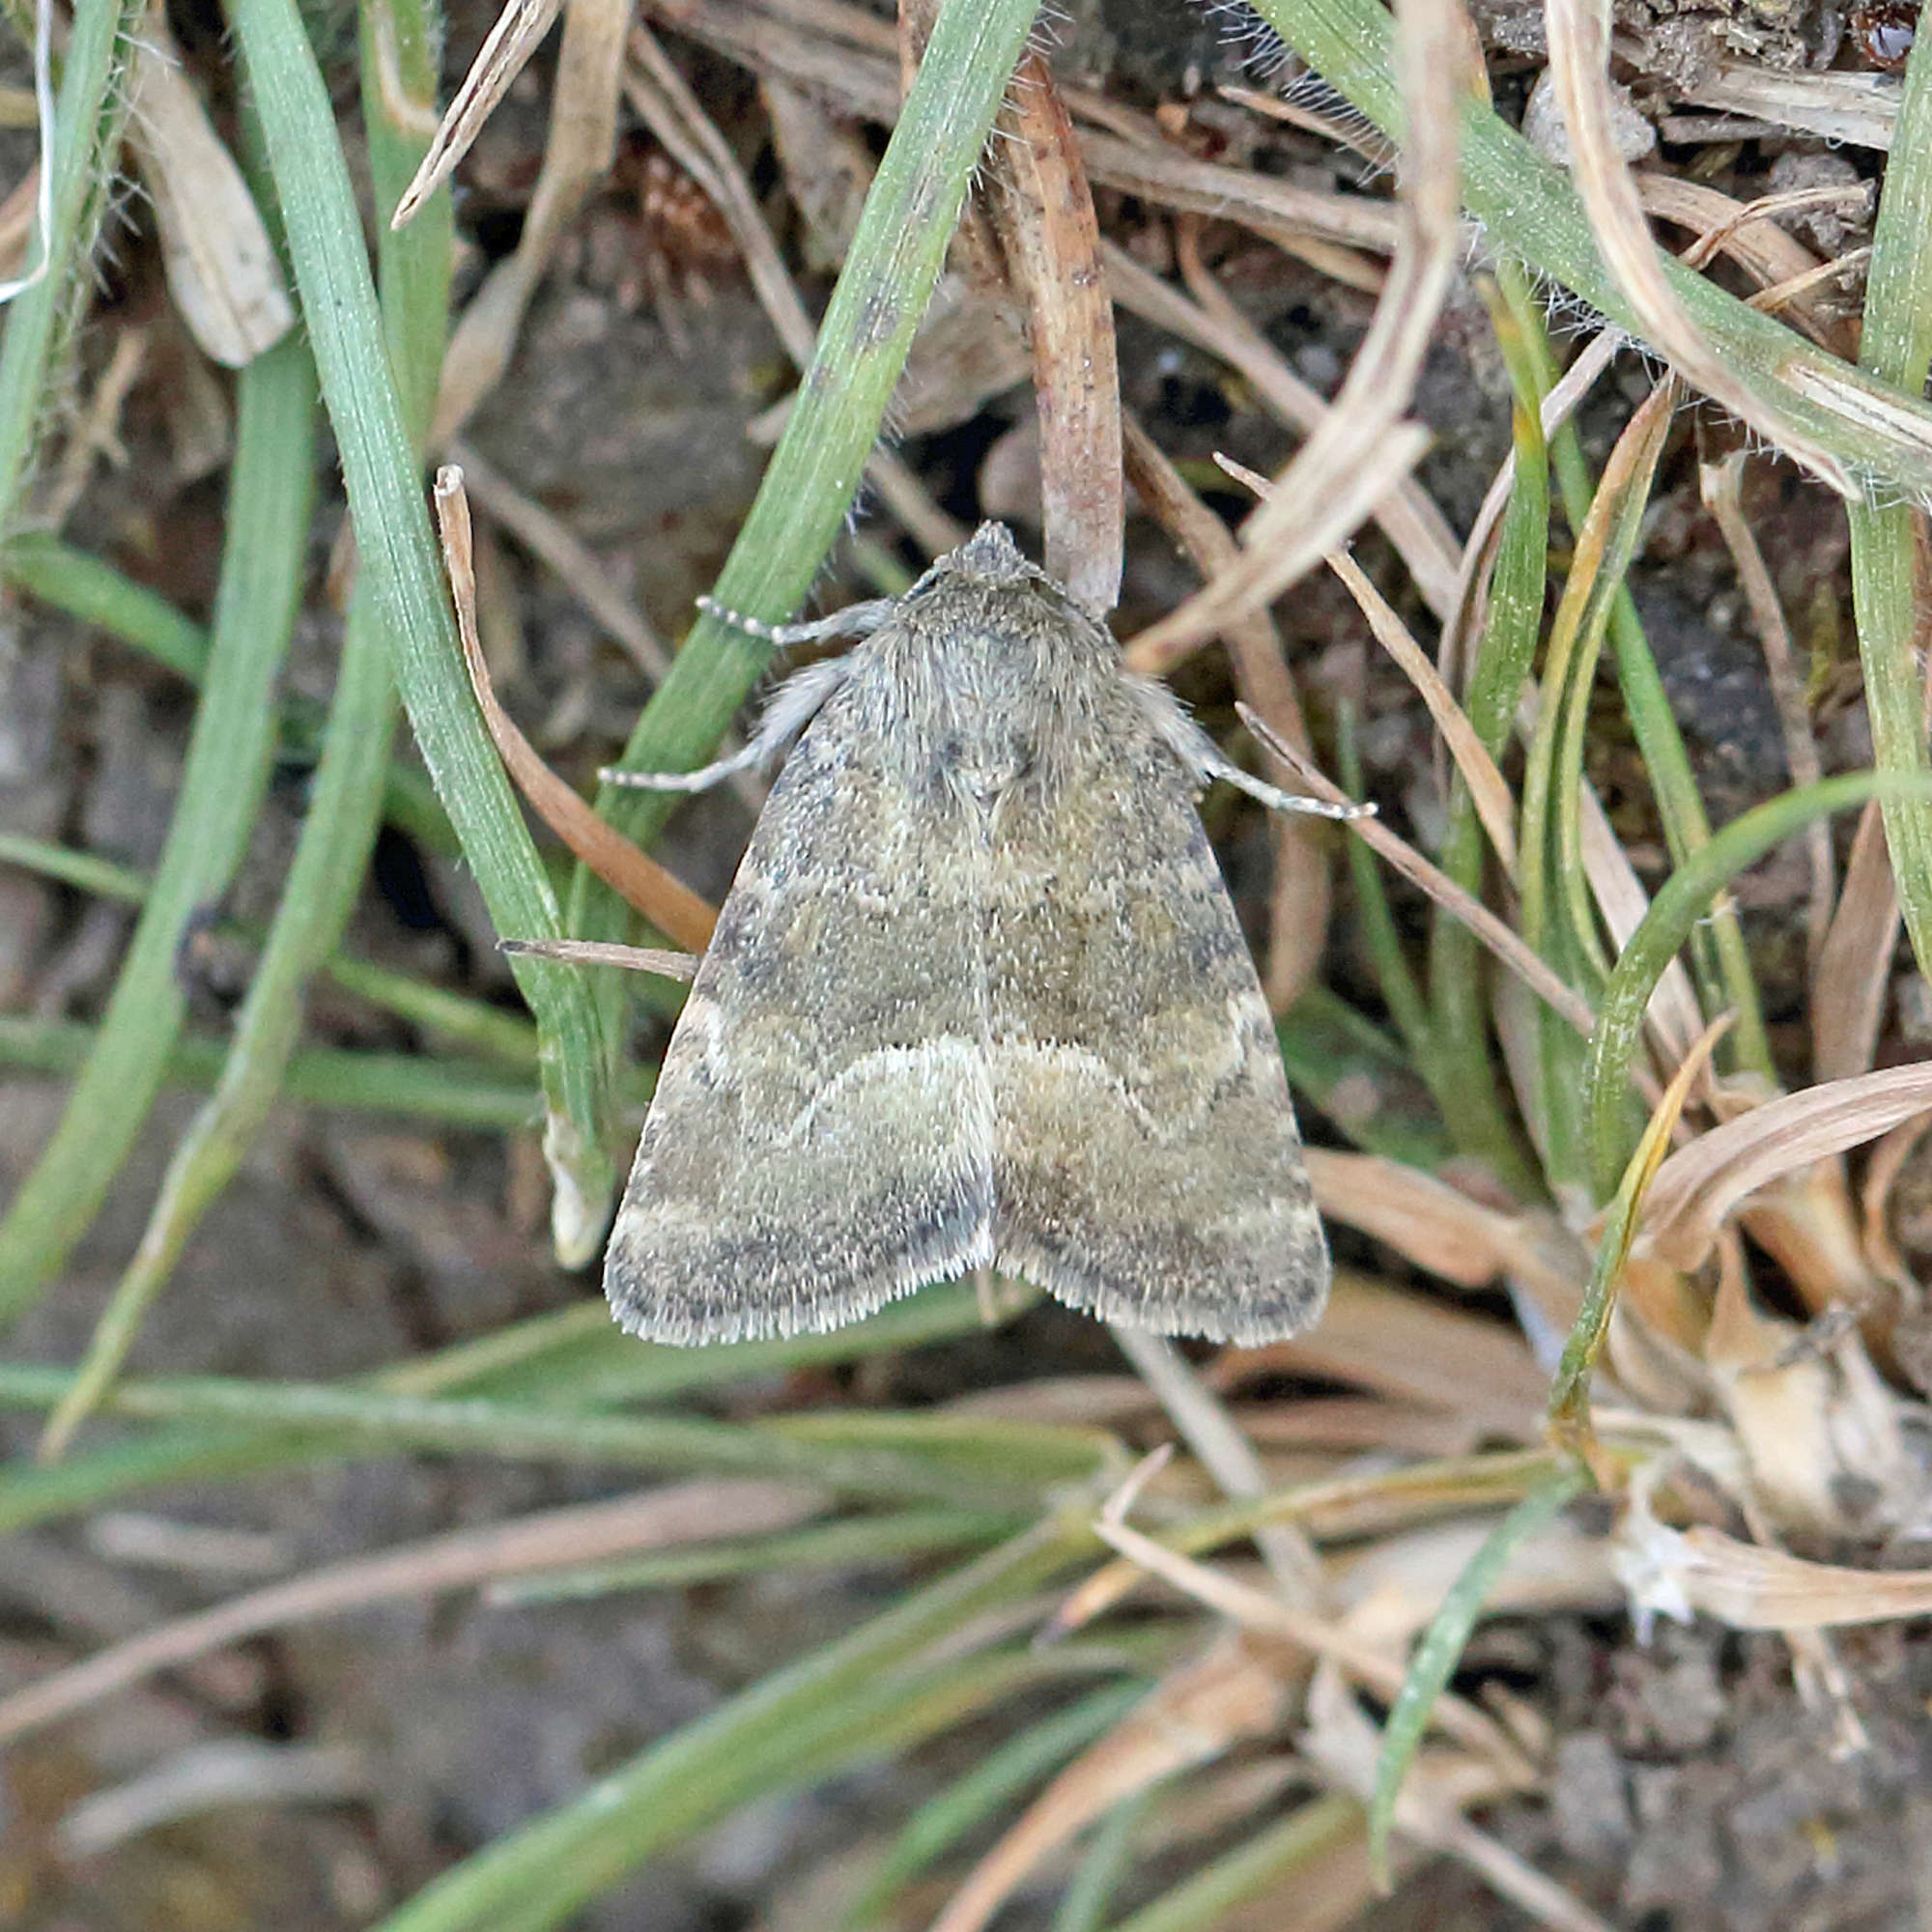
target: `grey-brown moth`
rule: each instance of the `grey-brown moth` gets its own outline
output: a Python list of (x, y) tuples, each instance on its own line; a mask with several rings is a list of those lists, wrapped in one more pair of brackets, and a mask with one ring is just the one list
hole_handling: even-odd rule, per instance
[(769, 796), (672, 1037), (606, 1257), (605, 1287), (619, 1322), (650, 1340), (690, 1345), (834, 1329), (926, 1285), (989, 1266), (1029, 1279), (1070, 1306), (1147, 1330), (1252, 1344), (1299, 1332), (1320, 1316), (1331, 1272), (1270, 1016), (1193, 799), (1210, 778), (1226, 778), (1274, 804), (1334, 814), (1336, 809), (1274, 792), (1230, 764), (1161, 684), (1126, 672), (1111, 634), (1019, 553), (1006, 527), (988, 523), (897, 600), (856, 607), (819, 624), (755, 630), (781, 643), (850, 631), (861, 642), (783, 683), (744, 753), (690, 775), (628, 775), (629, 781), (694, 791), (797, 740)]

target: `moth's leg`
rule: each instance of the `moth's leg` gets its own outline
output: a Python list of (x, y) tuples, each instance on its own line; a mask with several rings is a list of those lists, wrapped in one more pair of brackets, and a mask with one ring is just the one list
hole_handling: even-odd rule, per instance
[(1202, 749), (1198, 755), (1182, 753), (1183, 761), (1205, 781), (1219, 778), (1272, 810), (1345, 821), (1376, 816), (1378, 809), (1373, 802), (1338, 803), (1286, 791), (1253, 776), (1224, 756), (1205, 733), (1198, 733)]
[(703, 791), (735, 773), (763, 764), (784, 748), (805, 726), (847, 674), (850, 659), (840, 658), (811, 666), (788, 678), (773, 695), (750, 742), (738, 753), (689, 773), (642, 773), (609, 767), (599, 773), (602, 781), (620, 786), (689, 792)]
[(877, 629), (895, 613), (896, 603), (891, 599), (867, 600), (816, 620), (775, 626), (721, 605), (709, 597), (700, 595), (696, 601), (699, 609), (732, 628), (781, 648), (842, 637), (863, 638)]
[(1377, 815), (1376, 805), (1336, 803), (1286, 791), (1250, 775), (1227, 757), (1188, 715), (1167, 687), (1155, 680), (1128, 674), (1124, 679), (1164, 743), (1186, 770), (1202, 784), (1221, 779), (1273, 810), (1346, 821)]

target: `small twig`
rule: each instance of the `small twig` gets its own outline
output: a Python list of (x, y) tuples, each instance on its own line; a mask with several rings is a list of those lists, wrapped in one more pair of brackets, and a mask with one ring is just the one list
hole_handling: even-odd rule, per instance
[(993, 215), (1010, 276), (1027, 299), (1038, 425), (1046, 569), (1077, 601), (1097, 611), (1111, 611), (1119, 600), (1123, 550), (1123, 496), (1121, 410), (1112, 307), (1100, 261), (1098, 225), (1070, 118), (1044, 57), (1035, 49), (1022, 58), (999, 127), (1012, 137), (989, 150)]

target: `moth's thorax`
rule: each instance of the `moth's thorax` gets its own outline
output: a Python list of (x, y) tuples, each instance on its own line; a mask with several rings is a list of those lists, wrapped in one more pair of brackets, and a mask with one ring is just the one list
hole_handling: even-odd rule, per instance
[(907, 729), (897, 740), (921, 769), (907, 772), (933, 802), (990, 808), (1018, 785), (1055, 789), (1069, 740), (1083, 744), (1097, 727), (1104, 697), (1119, 684), (1119, 650), (1111, 637), (1040, 574), (1025, 567), (999, 582), (961, 576), (944, 578), (923, 596), (907, 601), (895, 621), (874, 636)]

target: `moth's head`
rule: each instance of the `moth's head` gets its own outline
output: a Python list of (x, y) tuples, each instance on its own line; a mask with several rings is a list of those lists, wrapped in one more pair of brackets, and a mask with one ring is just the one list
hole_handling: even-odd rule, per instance
[(1016, 584), (1041, 579), (1043, 574), (1022, 554), (1006, 525), (987, 520), (968, 542), (936, 561), (925, 582), (946, 578), (993, 586)]

